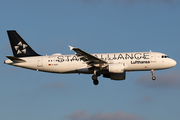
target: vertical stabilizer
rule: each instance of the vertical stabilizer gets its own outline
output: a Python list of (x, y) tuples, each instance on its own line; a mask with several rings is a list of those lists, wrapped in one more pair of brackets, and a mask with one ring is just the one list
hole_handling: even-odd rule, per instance
[(11, 30), (9, 31), (9, 30), (7, 31), (11, 46), (14, 56), (15, 57), (22, 57), (37, 56), (41, 56), (35, 52), (25, 41), (15, 30)]

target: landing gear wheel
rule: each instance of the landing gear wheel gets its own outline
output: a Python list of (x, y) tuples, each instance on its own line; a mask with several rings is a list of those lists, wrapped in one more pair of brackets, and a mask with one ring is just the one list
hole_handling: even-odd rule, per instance
[(153, 75), (152, 80), (155, 80), (157, 78), (154, 76)]
[(151, 70), (152, 76), (152, 80), (155, 80), (156, 78), (154, 75), (154, 70)]
[(97, 75), (93, 75), (92, 77), (94, 85), (98, 85), (99, 83), (99, 81), (97, 79), (98, 76)]
[(92, 78), (93, 80), (97, 80), (97, 75), (93, 75)]
[(98, 85), (99, 83), (99, 81), (97, 80), (93, 80), (94, 85)]

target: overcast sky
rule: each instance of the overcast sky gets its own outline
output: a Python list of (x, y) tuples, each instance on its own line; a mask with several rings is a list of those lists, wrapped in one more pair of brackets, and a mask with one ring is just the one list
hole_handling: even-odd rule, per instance
[[(0, 67), (0, 120), (179, 120), (180, 102), (180, 68), (179, 64), (180, 58), (180, 1), (178, 0), (48, 0), (32, 0), (28, 1), (22, 0), (2, 0), (0, 6), (0, 34), (1, 44), (0, 51), (1, 55), (0, 58), (1, 62)], [(128, 52), (139, 52), (150, 51), (161, 52), (166, 54), (177, 61), (177, 65), (171, 69), (155, 71), (156, 81), (151, 81), (151, 71), (139, 72), (130, 72), (126, 74), (126, 80), (122, 81), (113, 81), (107, 78), (99, 77), (99, 86), (94, 86), (91, 79), (91, 75), (65, 74), (58, 74), (39, 72), (7, 65), (3, 63), (7, 56), (12, 54), (6, 30), (16, 30), (36, 52), (42, 55), (50, 55), (55, 53), (68, 54), (74, 54), (74, 51), (70, 51), (68, 45), (78, 47), (89, 53), (105, 53)]]

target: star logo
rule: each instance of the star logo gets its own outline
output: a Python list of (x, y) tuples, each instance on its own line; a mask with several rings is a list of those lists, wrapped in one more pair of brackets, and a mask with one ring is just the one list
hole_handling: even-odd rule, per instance
[(18, 46), (14, 46), (14, 47), (17, 52), (17, 54), (22, 54), (22, 53), (26, 54), (26, 50), (27, 46), (26, 44), (22, 44), (21, 40), (17, 45)]

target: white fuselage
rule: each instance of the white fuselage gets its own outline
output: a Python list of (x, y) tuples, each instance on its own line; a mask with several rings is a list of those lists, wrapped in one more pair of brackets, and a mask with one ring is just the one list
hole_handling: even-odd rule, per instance
[[(26, 57), (19, 58), (24, 60), (27, 62), (16, 63), (10, 60), (11, 59), (5, 60), (6, 65), (7, 64), (34, 70), (47, 72), (58, 73), (82, 73), (93, 74), (93, 71), (90, 70), (88, 65), (83, 61), (75, 55), (66, 55), (54, 54), (56, 55), (46, 56)], [(167, 57), (165, 54), (156, 52), (133, 52), (131, 53), (116, 53), (96, 54), (91, 54), (94, 56), (104, 60), (109, 64), (120, 63), (124, 63), (125, 67), (124, 71), (137, 71), (156, 70), (165, 69), (170, 68), (176, 65), (176, 61), (172, 59)]]

